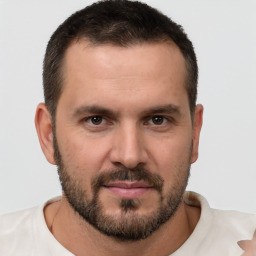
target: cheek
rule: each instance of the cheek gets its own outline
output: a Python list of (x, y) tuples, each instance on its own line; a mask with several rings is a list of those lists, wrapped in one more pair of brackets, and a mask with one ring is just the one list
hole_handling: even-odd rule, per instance
[[(61, 153), (64, 163), (69, 167), (69, 171), (72, 172), (78, 171), (79, 172), (86, 172), (87, 174), (91, 173), (92, 175), (97, 173), (101, 168), (107, 153), (107, 149), (106, 147), (107, 143), (104, 143), (104, 140), (99, 141), (92, 138), (87, 137), (82, 134), (69, 132), (68, 131), (64, 134), (67, 136), (58, 137), (59, 149)], [(68, 137), (67, 134), (71, 134)]]
[(188, 164), (190, 160), (192, 141), (192, 136), (190, 136), (188, 132), (182, 136), (179, 137), (174, 135), (169, 136), (157, 143), (155, 143), (155, 146), (150, 149), (152, 161), (155, 167), (158, 171), (160, 175), (162, 175), (164, 179), (167, 177), (171, 180), (171, 177), (176, 176), (179, 169), (185, 169), (181, 167)]
[(92, 195), (91, 184), (93, 179), (100, 171), (103, 167), (105, 150), (102, 145), (95, 146), (95, 141), (90, 140), (82, 138), (73, 134), (73, 136), (58, 136), (58, 143), (59, 149), (65, 169), (73, 179), (79, 182), (83, 188), (87, 191), (88, 195)]
[(187, 180), (189, 172), (190, 165), (191, 147), (191, 143), (179, 141), (179, 142), (166, 143), (165, 145), (161, 145), (155, 152), (156, 160), (155, 158), (156, 168), (156, 172), (161, 176), (164, 181), (163, 194), (166, 200), (169, 198), (170, 192), (174, 197), (175, 193), (183, 192), (187, 184)]

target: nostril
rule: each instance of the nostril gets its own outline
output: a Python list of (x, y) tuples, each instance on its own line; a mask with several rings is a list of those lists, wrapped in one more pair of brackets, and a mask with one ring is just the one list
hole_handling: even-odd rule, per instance
[(143, 161), (140, 154), (136, 154), (136, 153), (131, 154), (123, 153), (119, 151), (119, 152), (112, 153), (111, 157), (110, 158), (111, 161), (115, 166), (129, 168), (129, 169), (137, 167), (139, 165), (143, 164)]

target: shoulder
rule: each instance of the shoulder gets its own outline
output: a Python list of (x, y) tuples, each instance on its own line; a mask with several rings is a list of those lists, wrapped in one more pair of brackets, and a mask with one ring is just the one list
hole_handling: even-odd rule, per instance
[(225, 226), (228, 225), (236, 226), (237, 229), (244, 227), (245, 229), (250, 228), (251, 228), (253, 225), (255, 230), (256, 226), (256, 214), (253, 214), (236, 211), (230, 210), (225, 210), (211, 209), (212, 215), (213, 218), (215, 222), (219, 223)]
[(37, 212), (39, 207), (28, 209), (8, 214), (0, 215), (0, 244), (2, 245), (0, 248), (0, 255), (15, 255), (11, 253), (12, 250), (19, 251), (20, 255), (22, 255), (22, 248), (24, 247), (29, 248), (34, 242), (35, 237), (33, 235), (34, 226), (33, 225), (33, 221), (35, 213)]
[(256, 215), (236, 211), (211, 209), (206, 199), (202, 196), (193, 192), (187, 192), (185, 195), (185, 203), (192, 206), (201, 208), (201, 213), (199, 221), (193, 233), (184, 245), (184, 249), (191, 252), (191, 255), (205, 255), (206, 250), (208, 255), (240, 255), (244, 252), (238, 243), (242, 240), (252, 240), (256, 227)]
[(31, 217), (38, 207), (34, 207), (34, 208), (27, 209), (14, 212), (1, 215), (0, 216), (0, 234), (5, 231), (6, 228), (12, 226), (16, 227), (16, 225), (20, 225), (20, 224), (28, 221)]
[(254, 233), (256, 229), (256, 215), (254, 214), (245, 213), (236, 211), (211, 209), (212, 219), (212, 228), (217, 231), (217, 230), (221, 231), (222, 235), (228, 237), (232, 239), (236, 239), (237, 241), (245, 239), (252, 239)]
[(188, 205), (200, 207), (201, 209), (201, 219), (209, 220), (216, 225), (225, 227), (229, 226), (238, 229), (253, 229), (252, 227), (256, 228), (256, 214), (253, 214), (236, 211), (230, 210), (222, 210), (211, 208), (210, 207), (206, 199), (201, 195), (197, 193), (193, 192), (186, 192), (185, 197), (185, 201)]
[(23, 256), (37, 255), (35, 256), (44, 255), (49, 255), (48, 251), (49, 243), (52, 243), (54, 247), (56, 243), (46, 224), (44, 216), (44, 207), (48, 204), (55, 201), (59, 200), (58, 197), (50, 200), (43, 204), (43, 205), (24, 210), (2, 215), (0, 215), (0, 255), (11, 256)]
[(230, 210), (222, 210), (210, 208), (209, 204), (205, 198), (199, 194), (192, 192), (187, 192), (185, 201), (186, 200), (188, 204), (193, 205), (199, 206), (201, 209), (201, 215), (200, 219), (209, 225), (211, 225), (212, 229), (231, 231), (239, 233), (243, 235), (248, 234), (253, 234), (256, 228), (256, 214), (253, 214), (236, 211)]

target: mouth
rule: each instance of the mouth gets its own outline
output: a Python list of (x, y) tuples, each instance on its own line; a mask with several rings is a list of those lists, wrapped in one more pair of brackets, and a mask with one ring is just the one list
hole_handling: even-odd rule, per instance
[(106, 189), (115, 195), (119, 197), (125, 198), (128, 199), (134, 199), (140, 197), (150, 190), (154, 188), (148, 184), (144, 182), (138, 181), (117, 181), (115, 182), (111, 182), (104, 186), (105, 190)]

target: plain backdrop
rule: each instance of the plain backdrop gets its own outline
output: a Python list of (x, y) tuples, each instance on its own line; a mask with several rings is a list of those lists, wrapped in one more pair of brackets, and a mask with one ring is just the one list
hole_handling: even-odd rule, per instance
[[(213, 208), (232, 209), (256, 213), (256, 117), (255, 113), (256, 107), (256, 1), (244, 0), (187, 0), (149, 1), (143, 1), (157, 8), (182, 25), (194, 44), (197, 55), (200, 72), (198, 102), (205, 106), (204, 123), (201, 135), (200, 152), (199, 160), (192, 166), (190, 182), (188, 188), (204, 195)], [(37, 104), (43, 101), (42, 78), (42, 64), (45, 48), (50, 36), (60, 23), (75, 11), (94, 1), (48, 0), (41, 1), (31, 0), (0, 0), (0, 213), (21, 209), (40, 204), (51, 197), (59, 195), (61, 191), (55, 166), (51, 166), (45, 159), (41, 151), (34, 126), (34, 115)]]

